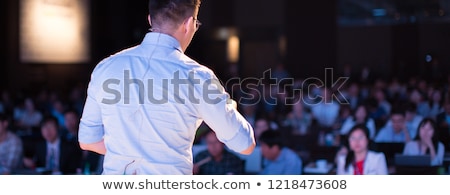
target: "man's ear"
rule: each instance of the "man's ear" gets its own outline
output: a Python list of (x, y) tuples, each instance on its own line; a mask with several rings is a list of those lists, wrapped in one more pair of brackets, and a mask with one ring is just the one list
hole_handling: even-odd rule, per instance
[(148, 18), (148, 22), (151, 28), (152, 25), (151, 18), (150, 14), (149, 13)]
[(187, 18), (183, 24), (185, 25), (183, 25), (184, 27), (184, 33), (185, 33), (189, 32), (190, 28), (191, 28), (195, 25), (193, 25), (194, 21), (193, 17), (188, 17), (190, 18)]

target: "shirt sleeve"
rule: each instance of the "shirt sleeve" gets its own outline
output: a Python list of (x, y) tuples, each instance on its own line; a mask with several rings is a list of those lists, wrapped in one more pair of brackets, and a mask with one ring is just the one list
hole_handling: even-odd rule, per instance
[[(197, 75), (201, 78), (201, 83), (195, 87), (195, 91), (200, 100), (197, 106), (197, 110), (204, 121), (216, 134), (218, 139), (226, 145), (230, 149), (238, 153), (244, 151), (254, 143), (254, 134), (253, 129), (249, 123), (245, 119), (233, 106), (229, 95), (225, 92), (224, 88), (219, 81), (216, 76), (211, 73), (202, 72)], [(208, 75), (202, 75), (206, 73)]]
[(444, 157), (445, 149), (444, 145), (440, 142), (438, 144), (437, 152), (436, 150), (436, 155), (434, 159), (432, 159), (431, 165), (434, 166), (442, 165), (443, 159)]
[(95, 93), (97, 90), (92, 80), (91, 81), (88, 87), (88, 92), (82, 116), (79, 127), (79, 142), (82, 143), (88, 144), (100, 142), (103, 139), (104, 131), (100, 106), (95, 97)]

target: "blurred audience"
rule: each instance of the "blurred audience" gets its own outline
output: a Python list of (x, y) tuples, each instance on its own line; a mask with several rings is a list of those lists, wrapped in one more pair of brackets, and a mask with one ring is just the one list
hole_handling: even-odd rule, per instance
[(21, 168), (22, 162), (23, 148), (21, 139), (12, 132), (8, 131), (9, 124), (9, 120), (7, 116), (3, 114), (0, 114), (0, 175), (5, 174), (11, 174), (17, 169)]
[(294, 102), (292, 106), (292, 110), (288, 113), (283, 125), (289, 127), (291, 131), (291, 134), (296, 135), (305, 135), (309, 133), (312, 122), (312, 116), (305, 108), (302, 100), (297, 98)]
[(26, 98), (24, 101), (24, 105), (23, 110), (19, 108), (15, 109), (15, 117), (17, 121), (17, 125), (24, 130), (30, 130), (35, 127), (38, 127), (43, 117), (41, 112), (37, 110), (36, 110), (34, 102), (35, 101), (31, 98)]
[(39, 168), (43, 168), (47, 171), (51, 172), (51, 174), (77, 174), (77, 170), (81, 169), (81, 161), (82, 155), (81, 150), (76, 143), (67, 141), (59, 136), (59, 129), (58, 122), (56, 118), (52, 116), (48, 116), (42, 121), (41, 126), (41, 133), (44, 140), (38, 142), (35, 149), (33, 158), (31, 159), (28, 158), (24, 159), (24, 163), (27, 168), (34, 169)]
[(326, 128), (332, 128), (338, 119), (340, 107), (339, 103), (335, 100), (333, 100), (332, 92), (330, 89), (326, 88), (322, 88), (321, 93), (322, 100), (318, 103), (314, 105), (311, 105), (311, 108), (312, 114), (314, 118), (317, 122), (319, 126)]
[[(405, 78), (401, 77), (393, 77), (388, 80), (374, 75), (372, 70), (366, 67), (359, 73), (349, 69), (345, 75), (350, 76), (348, 84), (344, 84), (342, 89), (337, 89), (332, 86), (324, 86), (320, 81), (303, 78), (292, 78), (293, 84), (286, 80), (279, 82), (280, 78), (287, 78), (283, 72), (277, 76), (272, 75), (269, 80), (257, 81), (234, 82), (230, 87), (232, 97), (239, 103), (238, 107), (243, 115), (254, 127), (257, 144), (262, 147), (261, 137), (269, 130), (281, 135), (282, 144), (270, 147), (265, 143), (266, 158), (266, 171), (271, 174), (269, 167), (275, 167), (279, 163), (278, 158), (272, 158), (278, 153), (282, 156), (285, 147), (306, 163), (315, 161), (319, 157), (328, 156), (328, 151), (334, 158), (338, 147), (344, 145), (349, 152), (348, 134), (354, 125), (364, 125), (369, 129), (368, 139), (377, 143), (386, 142), (406, 143), (405, 150), (418, 144), (427, 149), (424, 153), (432, 155), (432, 144), (437, 157), (440, 153), (440, 145), (444, 145), (444, 152), (450, 150), (450, 76), (439, 82), (426, 80), (420, 77)], [(86, 87), (80, 83), (74, 83), (71, 87), (63, 89), (40, 88), (24, 90), (0, 90), (0, 111), (9, 119), (6, 134), (0, 132), (0, 166), (4, 166), (6, 155), (15, 156), (2, 147), (14, 147), (3, 139), (16, 136), (21, 143), (22, 156), (27, 158), (14, 165), (18, 168), (25, 165), (45, 168), (47, 155), (46, 143), (41, 128), (43, 117), (49, 115), (57, 118), (58, 137), (60, 144), (68, 142), (77, 143), (79, 116), (82, 111)], [(94, 153), (83, 151), (81, 157), (77, 160), (76, 173), (96, 174), (101, 172), (102, 156)], [(421, 130), (429, 125), (419, 128), (419, 123), (425, 118), (432, 118), (436, 123), (431, 141), (425, 135), (426, 141), (421, 134)], [(200, 126), (197, 140), (205, 141), (203, 132)], [(74, 150), (80, 150), (78, 145), (71, 144)], [(38, 166), (37, 161), (38, 152), (41, 159)], [(69, 174), (75, 174), (72, 167)], [(14, 170), (1, 173), (14, 173)], [(278, 82), (273, 82), (274, 78), (278, 78)], [(233, 174), (241, 174), (236, 171), (232, 171)], [(64, 163), (60, 162), (61, 167)]]

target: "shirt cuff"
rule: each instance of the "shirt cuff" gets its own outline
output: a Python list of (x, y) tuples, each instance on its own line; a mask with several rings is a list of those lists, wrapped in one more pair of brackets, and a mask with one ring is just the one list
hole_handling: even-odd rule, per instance
[(239, 153), (249, 148), (253, 143), (254, 136), (251, 130), (253, 128), (248, 124), (247, 123), (248, 126), (244, 128), (240, 128), (239, 130), (234, 137), (228, 140), (225, 140), (224, 143), (228, 148), (234, 151)]
[(82, 143), (88, 144), (100, 142), (103, 138), (104, 134), (104, 130), (103, 125), (97, 126), (88, 126), (83, 123), (80, 123), (78, 138), (79, 142)]

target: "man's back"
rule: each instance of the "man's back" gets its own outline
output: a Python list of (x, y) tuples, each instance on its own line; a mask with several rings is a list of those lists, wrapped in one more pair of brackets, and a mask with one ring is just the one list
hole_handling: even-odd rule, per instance
[[(121, 52), (102, 61), (94, 70), (88, 92), (88, 98), (80, 127), (80, 141), (90, 143), (97, 142), (103, 127), (104, 133), (105, 146), (108, 151), (105, 156), (104, 174), (192, 174), (192, 144), (195, 137), (195, 132), (203, 120), (213, 128), (219, 129), (218, 136), (223, 142), (232, 141), (236, 134), (244, 133), (248, 130), (247, 123), (237, 111), (227, 110), (227, 102), (228, 96), (220, 85), (213, 85), (217, 80), (212, 72), (184, 55), (177, 41), (169, 35), (155, 33), (148, 33), (141, 45)], [(224, 113), (231, 113), (232, 122), (224, 120)], [(207, 88), (214, 92), (206, 98), (204, 93)], [(234, 149), (242, 150), (249, 146), (245, 144)], [(89, 130), (97, 128), (93, 134)], [(229, 131), (221, 130), (227, 127)]]

